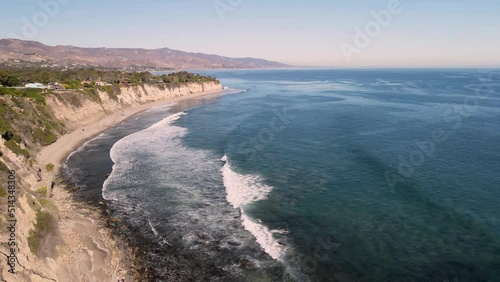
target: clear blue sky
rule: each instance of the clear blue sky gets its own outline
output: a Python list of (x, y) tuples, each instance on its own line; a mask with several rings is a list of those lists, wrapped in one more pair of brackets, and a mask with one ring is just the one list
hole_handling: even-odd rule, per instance
[[(500, 0), (400, 0), (403, 11), (393, 15), (389, 25), (382, 28), (379, 34), (371, 38), (370, 44), (358, 49), (359, 53), (353, 54), (348, 62), (340, 49), (342, 42), (354, 47), (355, 27), (363, 28), (374, 19), (370, 12), (386, 9), (390, 0), (323, 0), (311, 1), (281, 0), (151, 0), (145, 1), (113, 0), (17, 0), (3, 1), (0, 13), (0, 38), (17, 37), (34, 40), (50, 45), (73, 45), (85, 47), (112, 47), (171, 48), (186, 51), (209, 53), (235, 57), (255, 57), (269, 59), (300, 66), (362, 67), (370, 66), (387, 67), (500, 67)], [(33, 16), (45, 13), (40, 3), (53, 1), (68, 2), (60, 7), (57, 13), (49, 15), (47, 25), (37, 26), (38, 31), (26, 37), (22, 33), (26, 19), (33, 23)], [(222, 19), (215, 7), (217, 3), (237, 3), (230, 11), (223, 12)]]

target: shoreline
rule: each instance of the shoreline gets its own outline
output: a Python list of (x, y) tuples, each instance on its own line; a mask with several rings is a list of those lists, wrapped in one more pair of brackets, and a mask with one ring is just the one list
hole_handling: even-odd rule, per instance
[(58, 175), (64, 162), (69, 155), (87, 142), (91, 140), (109, 128), (118, 124), (134, 115), (156, 106), (160, 106), (168, 104), (215, 94), (220, 95), (226, 90), (217, 90), (215, 91), (209, 91), (178, 97), (164, 99), (157, 101), (134, 106), (119, 110), (107, 116), (99, 121), (80, 127), (62, 136), (54, 143), (43, 148), (36, 156), (36, 160), (40, 165), (44, 165), (48, 163), (54, 163), (54, 175)]
[[(96, 281), (106, 281), (110, 278), (126, 279), (122, 281), (147, 281), (148, 273), (144, 258), (139, 250), (133, 246), (122, 235), (120, 228), (105, 211), (107, 205), (98, 206), (78, 200), (61, 175), (61, 169), (69, 155), (104, 131), (137, 114), (157, 106), (163, 106), (174, 103), (209, 96), (216, 96), (223, 95), (224, 90), (216, 90), (197, 93), (184, 96), (164, 99), (118, 110), (95, 122), (91, 122), (72, 131), (62, 136), (54, 143), (43, 148), (36, 156), (39, 166), (45, 168), (46, 164), (50, 163), (54, 164), (54, 170), (51, 174), (53, 179), (57, 179), (58, 184), (51, 193), (59, 213), (59, 221), (58, 228), (60, 238), (65, 242), (57, 247), (73, 250), (64, 255), (64, 260), (74, 260), (61, 267), (65, 270), (56, 269), (56, 272), (74, 275), (72, 268), (79, 268), (75, 271), (81, 275), (80, 263), (90, 263)], [(89, 254), (88, 258), (82, 262), (74, 259), (81, 256), (77, 252)], [(57, 260), (62, 259), (57, 256), (51, 258)], [(44, 182), (50, 183), (48, 176)]]

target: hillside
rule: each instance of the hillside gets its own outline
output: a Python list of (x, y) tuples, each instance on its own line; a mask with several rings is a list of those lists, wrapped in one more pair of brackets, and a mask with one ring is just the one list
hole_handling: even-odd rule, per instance
[(208, 54), (184, 52), (167, 48), (155, 49), (121, 48), (83, 48), (72, 46), (50, 46), (34, 41), (26, 41), (14, 39), (0, 39), (0, 63), (19, 63), (19, 61), (39, 65), (44, 64), (49, 66), (54, 65), (65, 67), (69, 67), (74, 65), (110, 68), (177, 69), (227, 69), (250, 68), (277, 68), (288, 67), (287, 65), (262, 59), (248, 58), (232, 58)]

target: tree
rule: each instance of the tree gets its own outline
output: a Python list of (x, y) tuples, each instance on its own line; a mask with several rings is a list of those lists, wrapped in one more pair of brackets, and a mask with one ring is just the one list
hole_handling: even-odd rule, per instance
[(5, 86), (11, 87), (16, 86), (20, 84), (20, 80), (16, 77), (12, 76), (9, 76), (1, 82)]
[(150, 81), (151, 78), (153, 78), (153, 75), (151, 73), (147, 72), (143, 72), (139, 75), (141, 76), (141, 81), (142, 83), (146, 83)]

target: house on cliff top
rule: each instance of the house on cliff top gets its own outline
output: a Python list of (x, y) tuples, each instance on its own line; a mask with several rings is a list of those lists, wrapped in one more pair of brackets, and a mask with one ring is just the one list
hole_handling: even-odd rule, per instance
[(47, 89), (47, 86), (46, 86), (41, 83), (27, 83), (29, 84), (25, 84), (25, 88), (32, 88), (43, 89)]

